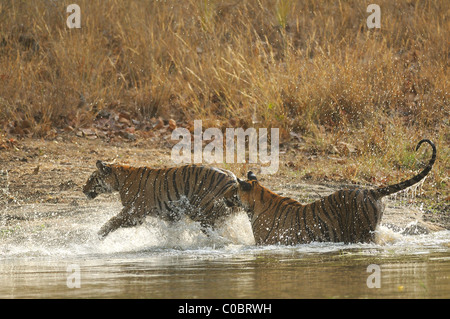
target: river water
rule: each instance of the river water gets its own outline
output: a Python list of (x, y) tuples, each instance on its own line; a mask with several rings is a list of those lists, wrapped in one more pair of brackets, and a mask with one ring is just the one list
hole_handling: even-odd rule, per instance
[(232, 217), (225, 221), (219, 229), (206, 236), (197, 223), (185, 221), (172, 225), (150, 217), (139, 227), (117, 230), (101, 242), (95, 234), (103, 223), (120, 210), (120, 205), (105, 202), (100, 206), (78, 207), (42, 205), (24, 205), (14, 208), (14, 216), (0, 220), (0, 298), (291, 298), (450, 298), (450, 231), (442, 231), (424, 235), (403, 235), (383, 226), (379, 229), (377, 243), (363, 244), (316, 243), (294, 246), (255, 246), (248, 220), (244, 214)]

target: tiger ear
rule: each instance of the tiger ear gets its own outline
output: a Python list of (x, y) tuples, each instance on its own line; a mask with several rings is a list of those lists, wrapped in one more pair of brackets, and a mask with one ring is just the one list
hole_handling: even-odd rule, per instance
[(249, 180), (253, 180), (257, 181), (257, 179), (255, 175), (252, 171), (249, 171), (247, 174), (247, 179)]
[(237, 179), (240, 185), (242, 190), (247, 191), (251, 190), (252, 186), (251, 183), (249, 183), (238, 178)]
[(112, 171), (111, 167), (107, 164), (103, 162), (100, 160), (99, 159), (96, 163), (96, 165), (98, 169), (101, 174), (106, 175), (110, 174)]

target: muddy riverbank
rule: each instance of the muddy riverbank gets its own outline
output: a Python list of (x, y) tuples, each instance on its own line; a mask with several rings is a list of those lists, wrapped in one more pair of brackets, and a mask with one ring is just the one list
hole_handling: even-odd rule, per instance
[[(86, 199), (81, 189), (87, 178), (94, 169), (96, 160), (114, 161), (131, 165), (159, 167), (171, 166), (170, 151), (172, 145), (165, 139), (154, 140), (150, 139), (133, 142), (121, 142), (107, 143), (99, 139), (92, 140), (75, 136), (62, 136), (50, 141), (31, 139), (16, 141), (6, 149), (0, 150), (0, 203), (2, 207), (0, 218), (3, 226), (22, 220), (31, 218), (16, 208), (29, 204), (47, 204), (62, 207), (82, 207), (94, 204)], [(413, 232), (427, 232), (442, 229), (450, 229), (449, 205), (440, 205), (441, 211), (429, 210), (430, 200), (422, 200), (416, 196), (421, 191), (416, 189), (399, 196), (388, 198), (386, 210), (383, 219), (383, 224), (399, 229), (410, 225)], [(277, 192), (306, 203), (328, 194), (340, 188), (356, 186), (327, 181), (311, 182), (297, 179), (290, 174), (288, 156), (282, 153), (280, 157), (280, 171), (276, 175), (260, 175), (261, 183)], [(227, 166), (217, 165), (230, 169), (239, 177), (244, 178), (246, 171), (253, 168), (246, 164), (232, 164)], [(118, 201), (118, 197), (114, 195), (103, 195), (103, 201)], [(416, 223), (417, 227), (414, 230), (411, 223)]]

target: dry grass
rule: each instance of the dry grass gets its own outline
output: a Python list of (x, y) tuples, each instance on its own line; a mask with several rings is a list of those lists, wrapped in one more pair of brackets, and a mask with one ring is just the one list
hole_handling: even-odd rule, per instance
[(23, 1), (5, 0), (0, 3), (0, 119), (5, 131), (15, 121), (21, 123), (33, 136), (46, 136), (51, 129), (88, 125), (102, 108), (125, 110), (142, 119), (154, 117), (173, 118), (179, 123), (187, 123), (195, 119), (203, 119), (203, 127), (280, 127), (284, 142), (290, 138), (289, 132), (300, 134), (317, 155), (329, 154), (329, 146), (345, 142), (353, 145), (357, 152), (342, 155), (353, 157), (352, 166), (345, 166), (345, 179), (370, 181), (370, 176), (383, 169), (388, 174), (401, 168), (407, 176), (414, 167), (413, 148), (419, 139), (426, 137), (435, 141), (440, 152), (434, 178), (439, 187), (448, 186), (449, 156), (449, 64), (450, 4), (448, 0), (432, 1), (376, 1), (381, 8), (381, 29), (368, 30), (366, 23), (368, 3), (357, 0), (320, 2), (316, 1), (266, 0), (244, 1), (225, 0), (153, 1), (75, 1), (81, 6), (82, 29), (66, 28), (66, 7), (74, 1)]

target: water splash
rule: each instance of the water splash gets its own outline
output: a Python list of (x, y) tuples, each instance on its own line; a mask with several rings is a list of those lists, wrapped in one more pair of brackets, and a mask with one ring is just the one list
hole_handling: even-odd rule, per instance
[(0, 170), (0, 205), (4, 205), (4, 209), (5, 211), (8, 207), (9, 200), (11, 197), (9, 190), (9, 178), (8, 171), (6, 170)]
[(254, 241), (250, 224), (247, 217), (243, 212), (225, 219), (219, 224), (216, 230), (210, 230), (206, 235), (202, 230), (201, 225), (187, 218), (175, 223), (166, 222), (155, 217), (147, 217), (146, 221), (138, 227), (120, 228), (109, 235), (103, 240), (98, 239), (97, 232), (104, 223), (121, 210), (120, 204), (109, 204), (105, 203), (101, 206), (74, 207), (63, 207), (55, 205), (24, 205), (15, 208), (15, 215), (25, 216), (22, 220), (16, 220), (10, 223), (0, 225), (0, 257), (36, 257), (43, 256), (64, 257), (94, 254), (110, 254), (160, 249), (174, 249), (178, 250), (195, 249), (202, 249), (206, 247), (222, 248), (228, 245), (251, 245)]
[(9, 258), (84, 258), (90, 256), (126, 255), (130, 253), (159, 254), (192, 254), (192, 256), (212, 256), (228, 254), (250, 254), (268, 251), (272, 253), (291, 251), (309, 253), (325, 253), (338, 250), (364, 249), (410, 251), (415, 247), (421, 249), (442, 245), (446, 250), (450, 241), (450, 231), (420, 235), (404, 235), (401, 231), (382, 226), (377, 230), (375, 243), (345, 245), (341, 243), (315, 243), (292, 246), (255, 246), (250, 224), (244, 212), (225, 218), (218, 226), (216, 230), (210, 230), (206, 235), (202, 230), (200, 224), (186, 218), (176, 223), (171, 223), (149, 216), (141, 226), (119, 229), (109, 235), (103, 240), (98, 239), (97, 232), (106, 221), (120, 211), (121, 207), (120, 203), (102, 203), (101, 206), (74, 207), (48, 204), (23, 205), (14, 208), (14, 213), (26, 218), (11, 221), (0, 226), (0, 259)]
[(417, 196), (423, 193), (423, 186), (427, 176), (425, 176), (422, 180), (415, 184), (399, 192), (393, 194), (387, 197), (390, 199), (394, 202), (392, 207), (396, 207), (400, 206), (400, 203), (405, 202), (414, 202)]

